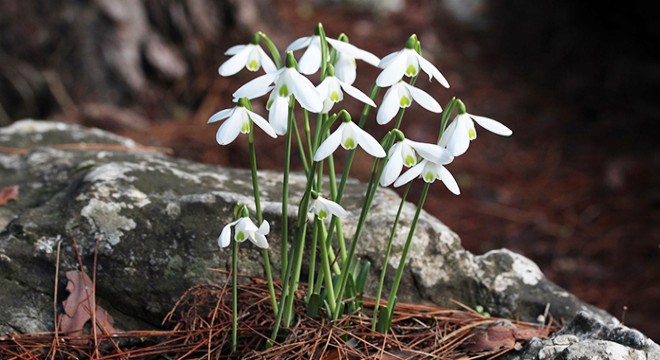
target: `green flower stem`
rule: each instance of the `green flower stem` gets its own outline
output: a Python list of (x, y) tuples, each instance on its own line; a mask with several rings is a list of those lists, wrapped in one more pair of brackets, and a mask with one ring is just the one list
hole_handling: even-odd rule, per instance
[(447, 104), (445, 107), (442, 117), (440, 131), (438, 137), (438, 141), (439, 141), (447, 126), (449, 118), (454, 109), (456, 105), (456, 98), (452, 98)]
[[(251, 173), (254, 195), (257, 219), (257, 223), (261, 224), (263, 220), (263, 215), (261, 209), (256, 158), (256, 152), (254, 144), (254, 125), (251, 120), (250, 124), (250, 128), (248, 136), (248, 141), (250, 157)], [(277, 301), (274, 289), (274, 286), (272, 278), (272, 273), (269, 256), (269, 253), (267, 249), (263, 249), (262, 253), (264, 260), (264, 266), (268, 283), (269, 291), (274, 312), (277, 313)]]
[(316, 256), (318, 240), (320, 236), (320, 230), (315, 221), (312, 233), (312, 242), (310, 248), (311, 252), (309, 262), (308, 285), (308, 291), (306, 299), (308, 303), (313, 292), (310, 290), (314, 288), (315, 271), (316, 265)]
[(294, 100), (290, 98), (288, 113), (288, 130), (286, 134), (285, 149), (284, 168), (282, 190), (282, 194), (281, 211), (282, 215), (281, 220), (281, 242), (280, 246), (281, 258), (281, 278), (284, 278), (284, 272), (287, 266), (288, 260), (288, 207), (289, 179), (291, 151), (291, 140), (292, 133), (291, 128), (294, 127), (293, 120)]
[(289, 260), (294, 262), (291, 268), (291, 276), (289, 282), (288, 291), (285, 298), (284, 307), (283, 324), (289, 327), (293, 319), (293, 307), (295, 292), (298, 288), (304, 250), (304, 242), (307, 225), (307, 215), (313, 182), (313, 178), (316, 172), (317, 162), (313, 162), (307, 178), (306, 188), (300, 203), (298, 213), (296, 234), (293, 246), (293, 258)]
[(391, 252), (393, 241), (400, 216), (408, 194), (413, 182), (411, 180), (408, 184), (402, 196), (400, 204), (391, 230), (389, 239), (384, 258), (379, 281), (374, 308), (374, 313), (372, 323), (372, 331), (375, 331), (378, 317), (378, 314), (382, 291), (383, 287), (388, 263)]
[(308, 110), (303, 109), (304, 129), (305, 136), (306, 138), (307, 146), (309, 153), (309, 158), (313, 160), (314, 150), (312, 144), (311, 129), (309, 119), (309, 115), (307, 111)]
[(258, 33), (259, 37), (263, 40), (272, 55), (277, 68), (281, 68), (282, 67), (282, 63), (280, 53), (276, 46), (268, 36), (264, 33), (260, 31)]
[(307, 175), (309, 171), (309, 166), (308, 162), (307, 157), (305, 154), (304, 146), (299, 131), (297, 122), (295, 121), (295, 117), (293, 117), (293, 119), (292, 124), (294, 133), (298, 147), (298, 151), (299, 151), (303, 167), (305, 174)]
[(321, 48), (321, 64), (320, 79), (321, 83), (325, 78), (326, 76), (326, 71), (328, 63), (328, 47), (325, 32), (320, 22), (317, 27), (319, 33)]
[[(321, 255), (322, 267), (322, 271), (324, 275), (325, 286), (327, 293), (327, 299), (329, 308), (332, 313), (334, 313), (336, 308), (335, 297), (332, 279), (332, 273), (329, 260), (328, 251), (329, 244), (327, 244), (327, 239), (324, 235), (319, 237)], [(321, 222), (316, 216), (315, 218), (315, 222), (318, 227), (321, 228), (323, 224)]]
[[(395, 302), (396, 296), (405, 265), (408, 253), (420, 215), (430, 187), (430, 183), (425, 183), (422, 193), (420, 197), (416, 212), (412, 221), (409, 233), (403, 248), (398, 268), (388, 298), (388, 304), (394, 304)], [(394, 310), (394, 306), (389, 310), (388, 318), (391, 318)]]
[(238, 242), (234, 240), (232, 242), (232, 265), (231, 269), (232, 295), (232, 329), (231, 348), (231, 352), (235, 353), (237, 349), (238, 327), (237, 323), (238, 321), (237, 307), (238, 301), (237, 290), (238, 292), (237, 283), (237, 269), (238, 247)]

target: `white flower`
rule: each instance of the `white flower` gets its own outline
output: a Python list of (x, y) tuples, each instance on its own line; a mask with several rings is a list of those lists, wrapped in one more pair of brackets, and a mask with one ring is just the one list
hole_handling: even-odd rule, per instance
[(382, 125), (391, 121), (395, 116), (399, 109), (408, 107), (412, 104), (413, 100), (417, 102), (423, 107), (432, 112), (439, 113), (442, 111), (440, 104), (427, 93), (422, 90), (410, 85), (404, 81), (399, 81), (392, 86), (386, 93), (377, 114), (377, 122)]
[(413, 45), (408, 44), (414, 43), (409, 39), (408, 43), (404, 49), (398, 51), (388, 55), (381, 60), (378, 66), (384, 69), (378, 77), (376, 82), (379, 87), (387, 87), (392, 85), (401, 80), (404, 75), (411, 77), (417, 75), (420, 68), (429, 75), (429, 80), (435, 78), (444, 87), (449, 88), (448, 82), (436, 67), (431, 63), (420, 55), (413, 49)]
[[(317, 72), (321, 66), (322, 57), (321, 50), (321, 38), (317, 35), (313, 36), (300, 38), (294, 41), (287, 47), (286, 51), (295, 51), (307, 47), (307, 49), (303, 54), (298, 63), (301, 74), (309, 75)], [(355, 59), (360, 59), (374, 66), (378, 66), (380, 59), (371, 53), (361, 49), (349, 43), (326, 37), (326, 41), (341, 55), (347, 56), (344, 61), (351, 59), (353, 60), (353, 66), (355, 69)], [(345, 81), (352, 84), (350, 74)], [(342, 77), (345, 70), (346, 69), (342, 69)], [(353, 74), (353, 81), (355, 77)]]
[(329, 217), (334, 215), (339, 218), (344, 218), (348, 216), (348, 212), (335, 202), (327, 199), (319, 195), (317, 198), (311, 200), (309, 207), (309, 212), (316, 214), (317, 217), (322, 220)]
[(351, 121), (345, 121), (320, 145), (315, 154), (313, 160), (318, 162), (324, 159), (333, 153), (341, 143), (342, 148), (349, 150), (355, 148), (359, 145), (368, 153), (373, 156), (381, 158), (387, 156), (381, 145), (369, 134)]
[(270, 230), (270, 226), (268, 222), (264, 220), (258, 228), (249, 217), (243, 217), (226, 225), (223, 229), (218, 239), (218, 245), (222, 248), (226, 247), (230, 244), (231, 236), (231, 227), (234, 226), (234, 240), (238, 242), (242, 242), (246, 240), (249, 240), (257, 246), (264, 249), (269, 247), (266, 237)]
[(249, 43), (251, 44), (237, 45), (230, 48), (224, 53), (227, 55), (234, 55), (219, 67), (218, 71), (221, 76), (230, 76), (236, 74), (244, 67), (251, 71), (257, 71), (262, 65), (267, 74), (268, 73), (276, 71), (277, 69), (274, 63), (270, 58), (258, 44)]
[(460, 190), (456, 181), (449, 171), (441, 164), (436, 163), (426, 159), (425, 159), (404, 173), (394, 182), (394, 186), (398, 187), (405, 184), (418, 177), (423, 178), (425, 182), (430, 183), (434, 182), (436, 179), (440, 179), (451, 192), (457, 195), (460, 195)]
[(343, 100), (343, 93), (341, 89), (356, 99), (371, 106), (375, 107), (376, 105), (371, 98), (358, 89), (334, 76), (327, 76), (316, 88), (324, 103), (322, 112), (329, 112), (335, 103)]
[(453, 156), (459, 156), (466, 152), (469, 146), (470, 141), (476, 139), (476, 130), (474, 125), (474, 121), (485, 129), (502, 136), (510, 136), (513, 132), (507, 127), (498, 121), (485, 117), (472, 115), (467, 113), (463, 113), (456, 116), (452, 123), (449, 124), (443, 134), (438, 144), (443, 147), (446, 147)]
[(227, 118), (227, 120), (221, 125), (216, 134), (216, 140), (221, 145), (226, 145), (234, 141), (237, 137), (239, 133), (248, 133), (250, 129), (250, 120), (264, 131), (270, 136), (274, 138), (277, 136), (275, 131), (265, 119), (259, 115), (249, 110), (240, 103), (236, 107), (219, 111), (209, 118), (208, 123), (212, 123)]
[(412, 141), (407, 139), (403, 139), (392, 146), (389, 151), (388, 161), (385, 166), (380, 182), (381, 186), (385, 187), (391, 185), (399, 176), (404, 166), (409, 167), (416, 165), (418, 161), (417, 153), (423, 158), (439, 164), (448, 164), (453, 160), (453, 156), (445, 149), (437, 145)]
[(313, 84), (293, 67), (284, 67), (275, 72), (266, 74), (254, 79), (240, 87), (233, 95), (234, 99), (245, 97), (251, 99), (261, 96), (267, 93), (273, 83), (275, 84), (273, 92), (282, 97), (288, 97), (292, 95), (300, 104), (304, 108), (312, 112), (317, 113), (321, 111), (323, 107), (323, 102), (317, 92)]

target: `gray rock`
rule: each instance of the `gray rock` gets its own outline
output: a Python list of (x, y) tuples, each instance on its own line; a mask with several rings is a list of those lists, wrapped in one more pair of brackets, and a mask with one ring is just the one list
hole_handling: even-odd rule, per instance
[(518, 352), (511, 352), (506, 356), (506, 360), (580, 360), (584, 359), (597, 360), (619, 359), (624, 360), (651, 360), (660, 359), (660, 346), (636, 330), (620, 325), (606, 324), (587, 313), (581, 311), (570, 323), (548, 339), (532, 339)]
[[(192, 285), (210, 281), (223, 281), (222, 276), (208, 268), (229, 269), (230, 251), (218, 249), (216, 239), (223, 226), (231, 220), (232, 208), (237, 201), (253, 206), (249, 171), (202, 164), (174, 158), (141, 147), (129, 140), (106, 132), (70, 124), (24, 120), (0, 130), (0, 146), (28, 149), (22, 153), (0, 152), (0, 187), (20, 185), (20, 199), (0, 208), (0, 269), (0, 333), (52, 330), (56, 256), (61, 246), (57, 304), (66, 297), (64, 271), (79, 267), (72, 240), (77, 241), (83, 264), (90, 275), (98, 240), (98, 252), (96, 292), (100, 303), (116, 319), (115, 326), (124, 329), (156, 327), (181, 294)], [(551, 314), (556, 318), (569, 320), (580, 310), (608, 324), (616, 324), (617, 320), (603, 311), (583, 303), (545, 278), (537, 266), (527, 258), (506, 250), (496, 250), (480, 256), (473, 255), (462, 248), (458, 236), (433, 216), (422, 213), (400, 290), (400, 301), (432, 303), (455, 307), (450, 298), (471, 306), (481, 305), (491, 314), (534, 321), (549, 303)], [(377, 274), (382, 267), (382, 253), (400, 198), (391, 190), (383, 189), (377, 193), (364, 234), (357, 248), (358, 255), (373, 262), (369, 293), (375, 293)], [(264, 215), (271, 223), (270, 252), (275, 274), (279, 273), (280, 192), (281, 174), (265, 171), (259, 174)], [(392, 280), (415, 208), (407, 203), (394, 243), (393, 256), (387, 265), (388, 283)], [(263, 276), (261, 252), (249, 244), (240, 247), (239, 271), (248, 275)], [(356, 181), (350, 181), (341, 204), (351, 213), (358, 216), (365, 185)], [(290, 179), (290, 218), (294, 217), (304, 183), (303, 175), (293, 174)], [(354, 231), (354, 223), (348, 221), (343, 227), (348, 239)], [(110, 144), (102, 147), (63, 146), (63, 144)]]

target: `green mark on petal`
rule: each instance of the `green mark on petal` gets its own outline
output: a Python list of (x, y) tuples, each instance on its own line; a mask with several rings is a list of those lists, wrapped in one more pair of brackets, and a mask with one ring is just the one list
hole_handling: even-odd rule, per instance
[(405, 96), (402, 96), (400, 99), (400, 107), (406, 107), (410, 106), (411, 103), (409, 98)]
[(249, 132), (249, 124), (248, 122), (244, 122), (242, 125), (241, 129), (241, 133), (245, 134)]
[(257, 71), (259, 67), (259, 64), (255, 58), (248, 63), (248, 70), (253, 71)]
[(416, 164), (416, 158), (411, 155), (407, 155), (405, 158), (404, 162), (406, 166), (412, 166)]
[(434, 181), (435, 179), (435, 174), (433, 172), (429, 171), (424, 175), (424, 180), (429, 183)]
[(339, 100), (339, 94), (335, 91), (333, 91), (330, 95), (330, 100), (333, 102), (338, 102)]
[(284, 97), (288, 97), (289, 96), (289, 92), (288, 88), (286, 84), (284, 84), (280, 87), (279, 91), (279, 95)]
[(245, 240), (245, 234), (241, 231), (239, 231), (236, 235), (236, 240), (240, 242)]
[(474, 128), (470, 128), (468, 131), (469, 138), (470, 140), (474, 140), (476, 137), (476, 130)]
[(415, 76), (417, 73), (417, 69), (413, 64), (409, 64), (406, 70), (406, 75), (410, 77)]
[(320, 210), (318, 214), (319, 219), (323, 219), (327, 218), (328, 214), (324, 210)]
[(344, 140), (344, 147), (347, 149), (354, 149), (356, 146), (355, 140), (349, 137)]

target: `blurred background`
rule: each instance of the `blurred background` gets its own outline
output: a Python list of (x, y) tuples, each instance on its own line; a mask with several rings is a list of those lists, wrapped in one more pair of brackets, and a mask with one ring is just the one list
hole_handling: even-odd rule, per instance
[[(0, 1), (0, 127), (23, 118), (59, 120), (107, 129), (146, 144), (171, 148), (176, 157), (233, 166), (248, 166), (244, 138), (222, 149), (214, 140), (217, 126), (205, 124), (210, 114), (231, 106), (231, 93), (256, 74), (243, 72), (229, 79), (218, 77), (216, 68), (228, 57), (222, 54), (230, 45), (247, 43), (254, 32), (265, 31), (282, 50), (296, 38), (310, 35), (316, 22), (322, 22), (329, 37), (345, 32), (354, 44), (382, 57), (401, 48), (410, 34), (417, 33), (427, 56), (452, 84), (449, 90), (420, 79), (417, 84), (444, 105), (453, 95), (464, 100), (470, 113), (496, 118), (514, 130), (514, 136), (505, 139), (481, 129), (467, 154), (448, 166), (458, 181), (463, 195), (454, 196), (437, 183), (425, 208), (458, 233), (467, 249), (477, 254), (505, 246), (534, 260), (549, 278), (584, 300), (610, 312), (625, 323), (660, 341), (660, 155), (658, 123), (660, 119), (660, 27), (651, 2), (633, 1), (617, 7), (594, 1), (454, 0), (334, 0), (301, 1), (283, 0), (192, 0), (187, 2), (148, 0), (95, 0), (91, 1)], [(440, 117), (412, 104), (402, 128), (409, 139), (434, 142)], [(260, 168), (282, 169), (281, 140), (265, 138), (258, 158)], [(379, 70), (359, 62), (356, 86), (366, 92)], [(371, 167), (370, 159), (358, 157), (354, 167), (360, 179)], [(389, 128), (377, 127), (373, 120), (367, 125), (374, 134), (383, 135)], [(346, 101), (347, 108), (356, 114), (360, 105)], [(254, 107), (263, 108), (263, 98)]]

